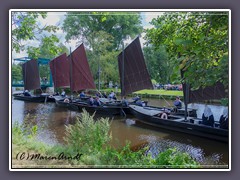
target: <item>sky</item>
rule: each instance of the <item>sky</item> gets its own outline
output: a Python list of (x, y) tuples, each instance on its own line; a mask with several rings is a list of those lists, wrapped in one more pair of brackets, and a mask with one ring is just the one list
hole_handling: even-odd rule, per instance
[[(65, 12), (48, 12), (47, 17), (44, 19), (40, 17), (38, 17), (37, 21), (39, 26), (42, 27), (45, 25), (49, 25), (60, 26), (62, 25), (65, 18)], [(160, 14), (161, 16), (163, 12), (141, 12), (142, 24), (142, 25), (144, 29), (150, 28), (153, 26), (149, 23), (153, 18), (157, 18)], [(76, 49), (77, 45), (77, 40), (72, 40), (69, 42), (65, 42), (65, 35), (63, 31), (62, 31), (60, 27), (59, 30), (55, 33), (54, 33), (67, 48), (70, 48), (70, 46), (72, 50)], [(17, 58), (26, 57), (28, 56), (26, 52), (22, 51), (24, 52), (19, 53), (13, 52), (12, 55), (12, 59)], [(38, 40), (30, 40), (22, 43), (23, 44), (27, 44), (33, 46), (38, 47), (40, 43)], [(142, 32), (140, 39), (140, 41), (143, 48), (145, 40), (143, 38), (145, 34), (143, 33)], [(125, 41), (126, 46), (128, 44), (133, 40), (131, 39), (129, 39)], [(51, 35), (51, 33), (46, 33), (46, 35)]]

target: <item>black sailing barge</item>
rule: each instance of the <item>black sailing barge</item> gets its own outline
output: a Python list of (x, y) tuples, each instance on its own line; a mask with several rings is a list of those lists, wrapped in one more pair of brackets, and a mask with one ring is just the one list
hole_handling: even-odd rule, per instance
[(196, 118), (192, 117), (187, 117), (189, 118), (185, 119), (184, 116), (177, 116), (165, 111), (163, 108), (158, 108), (142, 107), (134, 105), (130, 105), (130, 109), (133, 114), (138, 118), (140, 122), (159, 128), (161, 128), (180, 132), (198, 136), (215, 140), (224, 142), (228, 142), (229, 138), (229, 131), (218, 127), (217, 126), (213, 127), (201, 124), (201, 119)]

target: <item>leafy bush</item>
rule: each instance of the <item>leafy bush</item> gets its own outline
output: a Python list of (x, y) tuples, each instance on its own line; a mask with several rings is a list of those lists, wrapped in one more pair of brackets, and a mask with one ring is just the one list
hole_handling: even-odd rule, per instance
[(195, 161), (186, 153), (182, 153), (178, 151), (174, 148), (171, 148), (167, 150), (166, 151), (159, 154), (156, 159), (153, 160), (153, 164), (157, 165), (164, 168), (199, 168), (199, 164)]
[(64, 138), (69, 146), (76, 152), (80, 151), (83, 153), (87, 153), (87, 154), (100, 151), (104, 148), (104, 145), (108, 143), (111, 139), (111, 135), (109, 134), (110, 126), (109, 120), (108, 118), (106, 119), (102, 118), (96, 121), (94, 119), (94, 115), (90, 116), (88, 112), (84, 109), (82, 114), (81, 112), (81, 117), (77, 117), (77, 119), (76, 124), (72, 125), (66, 126), (66, 137)]

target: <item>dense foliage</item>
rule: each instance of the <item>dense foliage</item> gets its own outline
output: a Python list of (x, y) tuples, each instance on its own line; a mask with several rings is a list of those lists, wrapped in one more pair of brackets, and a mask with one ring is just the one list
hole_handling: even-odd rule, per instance
[(156, 82), (152, 84), (160, 83), (165, 84), (172, 82), (171, 77), (175, 64), (174, 64), (168, 59), (168, 55), (163, 45), (161, 48), (157, 49), (152, 46), (148, 46), (143, 48), (143, 51), (148, 71), (152, 79)]
[(112, 47), (108, 47), (108, 50), (119, 49), (121, 44), (122, 40), (130, 37), (132, 38), (139, 34), (142, 31), (140, 15), (138, 12), (69, 12), (66, 16), (62, 29), (67, 33), (66, 40), (77, 39), (82, 43), (86, 44), (91, 49), (94, 45), (94, 40), (99, 31), (103, 31), (113, 37), (112, 41), (113, 45)]
[(12, 80), (15, 81), (21, 81), (23, 79), (22, 74), (22, 68), (21, 64), (13, 64), (12, 67)]
[(50, 60), (64, 53), (70, 54), (69, 53), (69, 51), (67, 47), (62, 43), (60, 43), (58, 37), (55, 35), (48, 36), (44, 35), (41, 39), (40, 41), (40, 45), (37, 47), (32, 46), (28, 46), (27, 50), (28, 56), (34, 59), (43, 58), (50, 59)]
[(155, 47), (164, 46), (168, 53), (169, 61), (173, 62), (177, 66), (174, 70), (173, 78), (179, 77), (180, 72), (179, 68), (183, 70), (184, 72), (185, 81), (189, 83), (196, 88), (202, 85), (204, 86), (213, 84), (217, 81), (223, 82), (226, 87), (228, 86), (228, 42), (228, 36), (229, 32), (228, 25), (228, 12), (169, 12), (155, 19), (153, 19), (151, 23), (154, 27), (146, 31), (146, 40)]
[(47, 25), (49, 26), (39, 26), (37, 19), (39, 17), (46, 18), (47, 14), (47, 12), (12, 12), (12, 22), (11, 20), (12, 26), (12, 50), (14, 50), (18, 53), (21, 51), (25, 50), (27, 46), (26, 41), (29, 40), (37, 40), (39, 34), (43, 33), (44, 32), (55, 32), (58, 28), (55, 26)]

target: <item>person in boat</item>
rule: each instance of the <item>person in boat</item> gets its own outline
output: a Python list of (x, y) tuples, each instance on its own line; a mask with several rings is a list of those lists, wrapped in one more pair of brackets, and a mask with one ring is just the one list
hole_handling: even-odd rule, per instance
[(101, 96), (99, 92), (98, 91), (95, 95), (95, 96), (100, 98)]
[(220, 125), (219, 127), (223, 129), (228, 129), (229, 125), (228, 126), (229, 122), (228, 113), (228, 108), (226, 108), (223, 110), (223, 114), (221, 116), (219, 121)]
[(174, 102), (175, 103), (173, 103), (175, 108), (180, 109), (182, 108), (182, 103), (179, 96), (177, 96)]
[(137, 95), (131, 99), (134, 101), (132, 102), (136, 103), (142, 99)]
[(115, 94), (112, 90), (108, 97), (110, 100), (114, 98)]
[(204, 113), (202, 115), (202, 124), (210, 126), (212, 126), (213, 128), (214, 124), (214, 118), (213, 114), (211, 110), (207, 105), (204, 110)]
[(112, 99), (115, 100), (117, 100), (117, 98), (115, 94), (114, 94)]
[(45, 78), (43, 79), (44, 81), (45, 86), (47, 83), (47, 77), (43, 77)]
[(106, 98), (107, 98), (107, 96), (106, 92), (103, 92), (103, 97)]
[(81, 98), (87, 97), (86, 96), (85, 94), (84, 91), (82, 91), (79, 96)]
[(25, 95), (23, 96), (31, 96), (31, 95), (28, 90), (25, 90), (23, 94)]
[(135, 102), (136, 104), (136, 105), (144, 107), (145, 106), (145, 102), (141, 100), (139, 100)]
[(61, 96), (65, 97), (66, 95), (65, 91), (63, 90), (65, 89), (62, 89)]
[(94, 101), (94, 105), (96, 106), (100, 106), (101, 104), (99, 97), (96, 97)]
[(94, 100), (92, 96), (90, 96), (89, 101), (89, 105), (92, 106), (94, 105)]
[(128, 107), (129, 104), (128, 101), (125, 96), (124, 96), (122, 100), (122, 104), (124, 107)]

